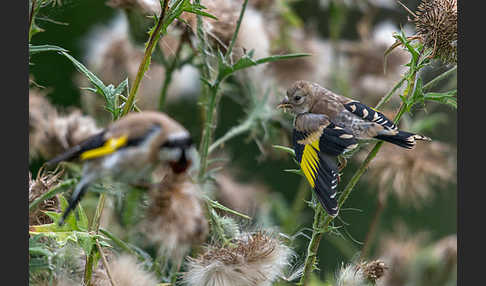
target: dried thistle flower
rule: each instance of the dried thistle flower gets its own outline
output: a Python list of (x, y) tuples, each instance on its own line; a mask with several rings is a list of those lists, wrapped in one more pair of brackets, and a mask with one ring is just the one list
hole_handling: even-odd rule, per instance
[(250, 216), (254, 216), (262, 205), (262, 201), (261, 198), (269, 193), (268, 189), (261, 184), (253, 183), (244, 184), (235, 180), (231, 174), (227, 172), (222, 172), (215, 175), (216, 192), (215, 195), (216, 200), (233, 210), (246, 214)]
[[(384, 54), (388, 47), (393, 44), (394, 40), (392, 33), (400, 30), (394, 25), (387, 21), (376, 25), (372, 32), (371, 37), (356, 42), (344, 43), (340, 46), (340, 50), (348, 55), (350, 68), (350, 82), (352, 87), (350, 90), (350, 97), (359, 99), (366, 104), (376, 104), (380, 98), (388, 92), (394, 84), (400, 80), (402, 76), (406, 71), (407, 67), (405, 65), (410, 61), (410, 55), (404, 49), (394, 49), (387, 55), (385, 60)], [(392, 99), (398, 99), (398, 97), (392, 97)]]
[(385, 262), (389, 269), (377, 285), (389, 286), (410, 285), (424, 286), (429, 285), (456, 285), (457, 281), (457, 238), (456, 234), (447, 236), (435, 242), (429, 242), (427, 238), (427, 233), (411, 234), (403, 231), (405, 229), (399, 229), (392, 235), (385, 235), (380, 245), (379, 256)]
[(440, 240), (434, 244), (433, 248), (433, 252), (436, 257), (438, 257), (441, 261), (448, 262), (457, 263), (457, 235), (453, 234), (445, 237)]
[(380, 260), (375, 260), (370, 262), (365, 262), (367, 261), (362, 262), (356, 266), (358, 270), (358, 271), (362, 271), (362, 275), (369, 281), (376, 284), (376, 280), (380, 278), (384, 275), (385, 271), (387, 268), (384, 262)]
[(110, 7), (115, 8), (128, 9), (141, 11), (140, 12), (145, 15), (159, 15), (161, 8), (159, 0), (110, 0), (105, 3)]
[(375, 260), (370, 262), (364, 261), (357, 263), (353, 262), (346, 265), (347, 266), (342, 265), (337, 276), (337, 282), (336, 286), (367, 286), (370, 282), (374, 285), (378, 279), (384, 275), (385, 271), (388, 267), (386, 267), (384, 262), (380, 260)]
[(253, 233), (244, 233), (239, 237), (235, 238), (229, 245), (223, 246), (209, 245), (204, 253), (195, 258), (189, 258), (187, 265), (187, 271), (184, 275), (183, 281), (188, 285), (213, 286), (224, 286), (228, 285), (237, 286), (256, 286), (269, 285), (283, 275), (284, 268), (288, 266), (292, 253), (291, 249), (284, 245), (278, 238), (263, 231), (258, 231)]
[[(144, 56), (144, 50), (142, 46), (138, 46), (130, 39), (128, 21), (124, 15), (119, 15), (108, 25), (95, 27), (87, 37), (85, 43), (87, 52), (85, 59), (87, 68), (95, 73), (103, 82), (116, 85), (128, 78), (130, 82), (134, 80), (137, 74), (139, 66)], [(143, 78), (138, 92), (136, 105), (143, 110), (157, 110), (160, 94), (165, 75), (165, 67), (153, 60)], [(174, 71), (168, 91), (167, 103), (182, 96), (196, 95), (200, 85), (198, 71), (194, 66), (186, 65), (179, 70)], [(81, 102), (84, 110), (89, 114), (99, 119), (106, 121), (110, 120), (110, 114), (104, 110), (104, 102), (101, 96), (84, 89), (81, 94)], [(171, 30), (158, 42), (165, 56), (172, 57), (177, 49), (180, 38), (178, 31)], [(89, 80), (84, 76), (78, 75), (77, 80), (80, 86), (89, 86)]]
[(206, 238), (208, 234), (208, 223), (205, 216), (199, 189), (195, 184), (191, 182), (187, 175), (176, 175), (169, 171), (165, 178), (155, 187), (150, 190), (149, 197), (149, 204), (144, 218), (140, 225), (141, 232), (144, 233), (149, 241), (160, 246), (160, 251), (164, 254), (168, 255), (174, 260), (179, 261), (192, 245), (202, 243)]
[(457, 0), (424, 0), (419, 5), (415, 13), (410, 12), (413, 17), (412, 21), (416, 24), (416, 35), (425, 46), (433, 50), (432, 55), (433, 57), (437, 57), (448, 63), (457, 64), (457, 6)]
[(39, 89), (35, 88), (30, 88), (29, 91), (29, 154), (32, 158), (38, 155), (41, 142), (45, 141), (46, 133), (45, 131), (48, 127), (49, 123), (57, 117), (57, 113), (56, 109), (52, 106), (46, 97), (44, 92)]
[[(45, 172), (43, 169), (39, 170), (36, 180), (32, 180), (30, 171), (29, 174), (29, 204), (42, 195), (51, 189), (58, 181), (60, 177), (63, 173), (63, 171)], [(59, 201), (57, 195), (40, 203), (36, 209), (29, 213), (29, 225), (38, 225), (51, 223), (53, 222), (51, 218), (41, 211), (48, 211), (61, 212)]]
[[(205, 0), (200, 3), (207, 8), (205, 11), (217, 17), (217, 20), (205, 17), (203, 19), (203, 27), (207, 34), (212, 47), (217, 48), (225, 52), (232, 39), (242, 7), (242, 2), (231, 0)], [(232, 53), (232, 59), (237, 60), (247, 51), (254, 50), (253, 58), (257, 59), (270, 55), (270, 40), (266, 30), (266, 20), (260, 12), (249, 5), (246, 8), (235, 43)], [(194, 32), (197, 30), (197, 19), (195, 15), (191, 13), (183, 13), (180, 18), (184, 20)], [(250, 68), (250, 70), (261, 72), (265, 65), (258, 65), (260, 66)], [(247, 73), (252, 77), (253, 73)]]
[[(123, 254), (117, 257), (112, 257), (115, 255), (107, 256), (109, 270), (114, 282), (116, 286), (130, 286), (134, 285), (145, 286), (154, 286), (158, 284), (157, 279), (153, 273), (144, 270), (142, 265), (133, 257), (129, 255)], [(105, 267), (100, 262), (99, 265), (93, 274), (92, 283), (95, 286), (110, 286), (112, 285), (107, 274)]]
[[(290, 87), (293, 82), (297, 79), (305, 79), (311, 81), (329, 85), (331, 81), (332, 60), (330, 60), (332, 53), (333, 55), (331, 44), (327, 41), (314, 36), (305, 34), (298, 30), (293, 30), (290, 34), (289, 44), (292, 49), (279, 47), (272, 49), (272, 54), (280, 54), (292, 52), (307, 53), (311, 54), (312, 56), (280, 61), (270, 62), (268, 68), (268, 74), (285, 90)], [(346, 61), (346, 59), (340, 56), (340, 60)], [(273, 40), (278, 35), (274, 35)]]
[[(449, 182), (455, 182), (456, 176), (455, 151), (451, 146), (441, 142), (435, 141), (425, 144), (418, 144), (413, 152), (408, 152), (389, 144), (383, 145), (378, 156), (370, 163), (370, 167), (366, 178), (370, 183), (376, 185), (379, 191), (379, 198), (383, 203), (391, 189), (401, 202), (412, 202), (414, 206), (421, 207), (421, 203), (432, 196), (432, 185), (444, 185)], [(366, 157), (367, 152), (359, 152), (356, 157), (361, 160)]]
[(403, 224), (398, 224), (392, 234), (385, 234), (379, 243), (378, 256), (388, 267), (386, 274), (382, 279), (378, 281), (378, 285), (389, 286), (394, 286), (405, 285), (408, 278), (411, 263), (424, 244), (428, 237), (427, 233), (423, 232), (411, 234), (407, 230)]
[(37, 148), (40, 154), (45, 158), (51, 158), (82, 142), (89, 137), (101, 131), (101, 130), (96, 124), (93, 118), (83, 115), (80, 110), (76, 109), (67, 114), (58, 116), (52, 119), (45, 128), (43, 137), (39, 140)]

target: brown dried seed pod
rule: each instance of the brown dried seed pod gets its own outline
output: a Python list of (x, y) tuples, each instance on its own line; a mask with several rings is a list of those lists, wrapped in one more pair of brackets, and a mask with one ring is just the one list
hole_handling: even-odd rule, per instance
[[(41, 169), (39, 170), (37, 178), (34, 180), (32, 180), (30, 171), (29, 174), (29, 204), (42, 195), (51, 189), (57, 183), (60, 176), (62, 175), (63, 171), (45, 172)], [(29, 225), (38, 225), (51, 223), (53, 222), (51, 218), (41, 211), (48, 211), (61, 212), (59, 201), (57, 195), (53, 197), (40, 203), (35, 210), (29, 212)]]
[(93, 118), (82, 114), (80, 110), (76, 109), (65, 115), (58, 116), (52, 120), (45, 126), (44, 135), (38, 143), (37, 147), (40, 154), (45, 158), (52, 158), (57, 155), (78, 144), (89, 137), (101, 131)]
[(421, 2), (411, 20), (416, 24), (416, 34), (424, 44), (427, 47), (433, 49), (433, 55), (448, 63), (457, 64), (457, 39), (458, 35), (457, 28), (457, 0), (425, 0)]
[(224, 247), (213, 245), (208, 245), (204, 253), (195, 258), (189, 258), (187, 265), (187, 271), (184, 275), (184, 280), (186, 284), (192, 286), (199, 285), (208, 285), (221, 286), (225, 285), (242, 286), (258, 286), (269, 285), (283, 275), (284, 268), (289, 265), (289, 261), (293, 252), (276, 237), (263, 231), (258, 231), (253, 233), (245, 233), (234, 239), (230, 245)]
[[(455, 151), (453, 147), (447, 144), (436, 141), (421, 144), (417, 144), (413, 152), (399, 148), (390, 144), (383, 145), (379, 155), (371, 162), (368, 174), (365, 178), (372, 184), (376, 185), (381, 193), (379, 195), (381, 200), (385, 200), (391, 190), (398, 198), (403, 203), (411, 203), (417, 207), (422, 206), (424, 201), (432, 196), (433, 185), (441, 185), (451, 182), (455, 182), (456, 176)], [(357, 154), (356, 159), (363, 159), (368, 153), (364, 151)]]
[(141, 232), (144, 233), (149, 241), (160, 246), (160, 251), (168, 255), (175, 260), (181, 260), (183, 256), (189, 249), (192, 245), (202, 243), (206, 238), (208, 234), (208, 223), (205, 216), (202, 199), (200, 197), (200, 191), (196, 185), (190, 181), (187, 175), (177, 175), (170, 173), (162, 180), (162, 182), (150, 190), (149, 204), (144, 218), (140, 225)]

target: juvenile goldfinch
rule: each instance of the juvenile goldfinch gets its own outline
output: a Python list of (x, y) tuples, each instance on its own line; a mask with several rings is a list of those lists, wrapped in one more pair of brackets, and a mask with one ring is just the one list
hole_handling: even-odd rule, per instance
[(322, 115), (326, 115), (329, 120), (340, 127), (349, 129), (357, 139), (376, 139), (383, 140), (408, 149), (412, 149), (415, 145), (417, 140), (431, 141), (430, 138), (420, 135), (398, 130), (397, 126), (392, 121), (376, 110), (365, 105), (355, 100), (342, 96), (336, 94), (326, 89), (315, 83), (304, 81), (297, 81), (287, 90), (287, 94), (279, 106), (285, 108), (289, 108), (292, 113), (303, 117), (302, 121), (307, 125), (312, 126), (316, 126)]
[(335, 161), (335, 157), (345, 152), (356, 148), (359, 139), (368, 139), (372, 138), (384, 140), (406, 148), (413, 148), (416, 140), (430, 140), (430, 138), (398, 130), (392, 121), (379, 112), (359, 102), (333, 93), (317, 84), (305, 81), (297, 81), (287, 90), (287, 94), (283, 100), (277, 107), (287, 109), (296, 116), (294, 121), (293, 136), (293, 147), (302, 171), (315, 192), (318, 199), (329, 215), (334, 216), (338, 215), (338, 205), (336, 197), (336, 189), (339, 179), (339, 172)]
[[(327, 116), (322, 114), (311, 114), (307, 116), (303, 116), (303, 114), (297, 114), (294, 123), (292, 140), (296, 157), (305, 176), (315, 193), (318, 200), (329, 215), (333, 216), (337, 216), (338, 212), (338, 204), (336, 196), (337, 187), (339, 180), (339, 171), (336, 162), (336, 156), (353, 149), (357, 147), (357, 141), (351, 131), (346, 128), (340, 127), (331, 122)], [(282, 103), (279, 107), (285, 107)]]
[(65, 211), (60, 222), (61, 225), (68, 215), (77, 205), (91, 183), (102, 177), (110, 176), (115, 180), (129, 183), (134, 182), (145, 177), (160, 163), (169, 165), (175, 173), (181, 173), (187, 170), (195, 160), (196, 152), (190, 135), (184, 127), (163, 113), (150, 111), (131, 113), (110, 125), (98, 134), (91, 137), (48, 162), (48, 166), (54, 165), (61, 161), (66, 161), (78, 159), (84, 163), (83, 167), (82, 178), (74, 190), (68, 207)]

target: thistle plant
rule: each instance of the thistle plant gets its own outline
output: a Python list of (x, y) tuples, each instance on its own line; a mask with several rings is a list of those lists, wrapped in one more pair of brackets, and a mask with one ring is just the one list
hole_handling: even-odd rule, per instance
[[(74, 66), (76, 77), (84, 79), (81, 88), (100, 100), (95, 104), (114, 122), (129, 114), (151, 109), (162, 111), (179, 120), (192, 123), (188, 129), (198, 147), (198, 159), (187, 173), (176, 175), (162, 168), (155, 169), (147, 179), (130, 185), (105, 178), (90, 187), (85, 199), (66, 219), (63, 226), (57, 225), (68, 204), (67, 198), (81, 179), (81, 165), (77, 162), (61, 163), (57, 170), (42, 169), (29, 175), (29, 278), (34, 286), (44, 283), (96, 285), (299, 285), (319, 285), (320, 279), (313, 273), (326, 257), (317, 250), (324, 240), (346, 257), (336, 279), (326, 279), (337, 285), (379, 285), (396, 274), (393, 244), (380, 252), (380, 256), (372, 257), (370, 247), (377, 236), (379, 219), (387, 204), (388, 194), (411, 193), (395, 182), (418, 178), (413, 190), (422, 193), (417, 187), (421, 184), (428, 189), (431, 174), (446, 180), (454, 177), (449, 168), (448, 156), (437, 156), (426, 150), (422, 151), (430, 160), (412, 170), (393, 158), (396, 168), (384, 162), (385, 148), (380, 141), (366, 151), (367, 142), (361, 144), (358, 151), (345, 154), (340, 160), (354, 158), (342, 171), (338, 205), (356, 209), (362, 206), (345, 204), (366, 172), (380, 178), (365, 177), (370, 185), (380, 189), (375, 196), (382, 195), (383, 205), (375, 210), (364, 243), (358, 247), (346, 239), (346, 228), (353, 228), (339, 216), (337, 221), (325, 213), (310, 191), (301, 171), (287, 166), (287, 156), (267, 156), (268, 146), (275, 145), (274, 152), (295, 157), (294, 151), (283, 143), (291, 125), (287, 117), (276, 110), (275, 102), (290, 81), (301, 80), (329, 81), (346, 91), (349, 87), (341, 61), (324, 62), (331, 54), (341, 57), (340, 44), (352, 6), (331, 3), (331, 46), (316, 33), (303, 30), (309, 20), (294, 9), (306, 1), (250, 1), (151, 0), (107, 1), (112, 9), (123, 9), (128, 25), (118, 44), (127, 46), (126, 51), (113, 57), (136, 55), (129, 59), (130, 65), (105, 65), (107, 71), (117, 67), (116, 76), (107, 77), (87, 60), (53, 42), (47, 43), (38, 42), (36, 35), (48, 26), (39, 27), (39, 15), (59, 8), (60, 1), (30, 0), (29, 5), (29, 63), (38, 65), (36, 56), (49, 53)], [(455, 1), (429, 0), (421, 4), (410, 20), (418, 28), (412, 37), (401, 31), (393, 35), (396, 42), (384, 54), (384, 63), (391, 49), (401, 49), (409, 60), (401, 77), (374, 106), (414, 130), (435, 130), (441, 119), (434, 106), (446, 107), (454, 111), (457, 107), (457, 91), (455, 87), (439, 90), (437, 86), (457, 71), (455, 45), (458, 32), (452, 30), (457, 11)], [(86, 110), (69, 107), (64, 110), (49, 101), (49, 90), (31, 86), (29, 97), (29, 143), (31, 150), (29, 160), (48, 159), (101, 130), (100, 115), (85, 115)], [(454, 281), (454, 275), (444, 275), (455, 266), (453, 239), (447, 239), (407, 260), (406, 279), (428, 283), (424, 270), (438, 269), (431, 281)], [(200, 89), (189, 97), (172, 101), (177, 73), (188, 66), (199, 75)], [(254, 171), (263, 166), (274, 172), (286, 171), (287, 176), (278, 187), (267, 185), (264, 174)], [(437, 59), (448, 64), (446, 71), (426, 81), (424, 75)], [(241, 168), (235, 159), (250, 160), (255, 168)], [(141, 105), (150, 84), (152, 106)], [(228, 124), (225, 119), (227, 106), (237, 110)], [(294, 178), (298, 179), (295, 188), (288, 187)], [(257, 150), (248, 156), (240, 150)], [(273, 31), (275, 23), (284, 24)], [(397, 110), (392, 107), (397, 101), (400, 105)], [(446, 262), (437, 268), (440, 258)], [(188, 110), (190, 115), (179, 116)]]

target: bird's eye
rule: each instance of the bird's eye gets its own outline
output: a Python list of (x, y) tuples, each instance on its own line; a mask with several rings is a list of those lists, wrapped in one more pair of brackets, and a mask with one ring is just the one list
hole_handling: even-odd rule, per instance
[(294, 97), (295, 101), (299, 101), (301, 98), (301, 96), (296, 96)]

